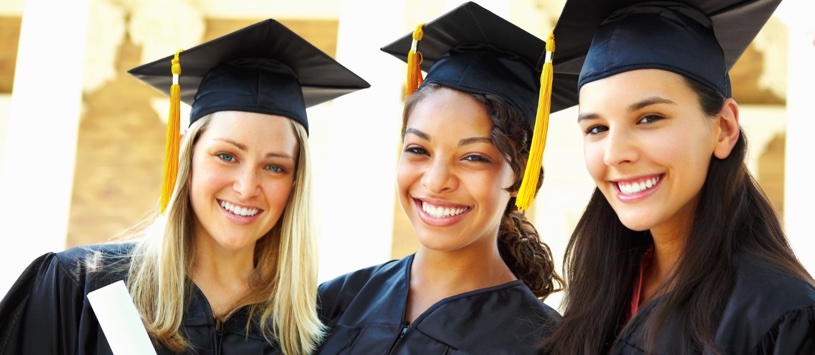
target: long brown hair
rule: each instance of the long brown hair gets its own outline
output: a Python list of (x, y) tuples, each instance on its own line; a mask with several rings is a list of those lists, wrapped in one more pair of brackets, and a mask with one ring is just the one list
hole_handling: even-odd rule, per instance
[[(698, 352), (702, 349), (715, 353), (721, 352), (713, 340), (732, 286), (737, 255), (761, 259), (811, 283), (812, 278), (798, 261), (789, 245), (780, 222), (772, 206), (744, 163), (748, 150), (744, 132), (740, 131), (739, 138), (730, 155), (723, 160), (712, 156), (684, 249), (673, 272), (664, 284), (673, 286), (663, 294), (653, 310), (654, 316), (646, 321), (646, 343), (653, 349), (661, 328), (671, 314), (682, 314), (679, 332), (670, 334), (691, 348), (674, 350), (678, 353)], [(567, 245), (564, 268), (568, 284), (563, 300), (564, 312), (562, 321), (545, 344), (551, 354), (592, 354), (607, 353), (613, 345), (626, 317), (642, 255), (652, 243), (650, 233), (633, 231), (623, 226), (613, 209), (599, 190), (595, 190)], [(724, 98), (715, 91), (686, 77), (686, 84), (697, 93), (702, 112), (714, 118), (723, 107)]]
[[(498, 247), (501, 256), (514, 275), (523, 281), (537, 297), (544, 298), (562, 289), (563, 281), (556, 271), (550, 248), (541, 239), (537, 230), (515, 206), (515, 198), (511, 197), (505, 209), (498, 233)], [(498, 96), (467, 93), (485, 106), (492, 122), (491, 139), (493, 143), (503, 155), (513, 171), (515, 178), (513, 185), (506, 188), (507, 191), (517, 191), (520, 186), (531, 144), (533, 127), (520, 111)], [(402, 137), (404, 137), (407, 120), (416, 104), (442, 86), (430, 82), (408, 98), (403, 113)], [(543, 179), (543, 169), (541, 169), (536, 192), (541, 188)]]

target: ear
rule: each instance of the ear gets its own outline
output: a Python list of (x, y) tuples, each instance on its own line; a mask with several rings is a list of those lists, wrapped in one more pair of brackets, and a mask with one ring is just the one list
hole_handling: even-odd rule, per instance
[(726, 99), (722, 109), (716, 118), (717, 140), (714, 147), (713, 155), (720, 159), (724, 159), (728, 157), (739, 138), (740, 131), (738, 105), (733, 98)]

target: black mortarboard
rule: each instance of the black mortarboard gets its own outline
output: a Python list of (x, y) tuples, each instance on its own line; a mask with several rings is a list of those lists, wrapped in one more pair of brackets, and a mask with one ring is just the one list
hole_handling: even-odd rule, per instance
[(715, 89), (725, 97), (731, 97), (729, 71), (773, 13), (781, 0), (690, 0), (670, 1), (594, 0), (568, 0), (557, 23), (554, 34), (559, 42), (554, 62), (556, 73), (579, 75), (578, 91), (583, 84), (629, 70), (649, 68), (669, 70), (688, 77)]
[(306, 108), (370, 86), (367, 82), (340, 64), (328, 55), (274, 19), (268, 19), (175, 54), (129, 70), (130, 74), (170, 96), (171, 106), (168, 121), (164, 173), (160, 211), (164, 212), (174, 188), (176, 178), (180, 138), (179, 131), (179, 106), (181, 101), (191, 105), (190, 124), (209, 114), (221, 111), (239, 111), (278, 115), (287, 117), (299, 123), (308, 131)]
[[(434, 82), (444, 86), (475, 93), (498, 95), (520, 110), (532, 121), (535, 117), (540, 87), (540, 78), (546, 50), (546, 42), (473, 2), (468, 2), (423, 25), (423, 34), (417, 49), (421, 52), (421, 69), (427, 73), (423, 83)], [(577, 95), (571, 91), (558, 89), (565, 86), (564, 80), (576, 80), (568, 76), (562, 77), (555, 73), (551, 105), (554, 112), (573, 105)], [(412, 34), (408, 34), (380, 49), (406, 62), (412, 43)]]
[[(419, 25), (415, 31), (380, 49), (408, 63), (408, 95), (417, 89), (418, 84), (436, 83), (443, 86), (471, 93), (497, 95), (515, 107), (535, 126), (529, 157), (516, 202), (520, 209), (528, 208), (534, 198), (541, 167), (550, 110), (556, 111), (574, 105), (577, 99), (575, 75), (552, 75), (551, 55), (553, 42), (547, 43), (517, 26), (473, 2), (467, 2), (428, 23)], [(422, 80), (417, 66), (427, 73), (426, 78)]]
[[(180, 77), (181, 101), (191, 105), (190, 124), (208, 114), (219, 111), (232, 110), (272, 114), (288, 117), (300, 123), (308, 130), (306, 108), (370, 86), (367, 82), (343, 66), (328, 55), (274, 19), (268, 19), (191, 48), (181, 51), (178, 58), (182, 71)], [(130, 74), (169, 95), (173, 77), (170, 70), (174, 56), (170, 56), (128, 70)]]

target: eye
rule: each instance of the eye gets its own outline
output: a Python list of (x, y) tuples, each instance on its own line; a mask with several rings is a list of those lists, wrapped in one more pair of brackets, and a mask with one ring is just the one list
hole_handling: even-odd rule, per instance
[(409, 146), (404, 149), (404, 153), (405, 153), (412, 155), (429, 155), (428, 153), (424, 148), (416, 146)]
[(654, 114), (650, 114), (643, 116), (638, 122), (638, 123), (643, 124), (648, 124), (656, 122), (660, 120), (664, 119), (664, 117), (660, 115)]
[(226, 153), (218, 153), (217, 155), (220, 159), (228, 162), (232, 162), (236, 160), (234, 156), (232, 154)]
[(589, 135), (595, 135), (599, 134), (608, 130), (608, 127), (600, 125), (589, 126), (584, 132), (584, 134)]
[(472, 154), (464, 157), (464, 160), (472, 162), (476, 162), (491, 163), (492, 161), (486, 157), (476, 154)]
[(283, 167), (278, 165), (270, 164), (271, 165), (267, 165), (266, 169), (273, 172), (280, 173), (285, 173), (286, 171), (287, 170)]

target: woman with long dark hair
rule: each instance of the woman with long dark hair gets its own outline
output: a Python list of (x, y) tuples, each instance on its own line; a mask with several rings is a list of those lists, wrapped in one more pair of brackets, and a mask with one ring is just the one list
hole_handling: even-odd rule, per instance
[[(741, 8), (737, 2), (677, 3), (636, 3), (620, 8), (609, 2), (600, 4), (587, 16), (585, 2), (569, 0), (554, 32), (560, 46), (555, 58), (565, 62), (587, 52), (579, 77), (579, 112), (577, 120), (583, 133), (585, 164), (597, 187), (567, 246), (565, 268), (567, 284), (562, 322), (546, 345), (552, 354), (628, 354), (643, 353), (672, 354), (815, 354), (815, 290), (813, 279), (794, 255), (776, 213), (745, 165), (747, 140), (739, 122), (739, 107), (731, 94), (728, 70), (772, 13), (778, 1), (758, 1)], [(580, 41), (576, 34), (594, 32)]]

